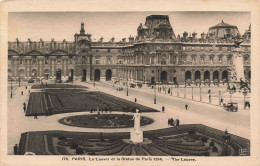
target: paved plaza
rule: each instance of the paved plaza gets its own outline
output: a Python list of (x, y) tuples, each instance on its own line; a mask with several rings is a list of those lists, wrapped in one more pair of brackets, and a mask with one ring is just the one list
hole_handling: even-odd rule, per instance
[[(151, 87), (133, 88), (128, 88), (129, 92), (129, 96), (126, 96), (126, 87), (121, 86), (106, 82), (96, 82), (94, 87), (93, 82), (74, 82), (73, 85), (80, 85), (88, 87), (90, 91), (99, 91), (125, 99), (133, 102), (136, 98), (138, 103), (151, 108), (156, 109), (161, 111), (163, 105), (165, 108), (165, 112), (153, 112), (143, 113), (143, 116), (153, 119), (155, 122), (149, 125), (141, 126), (142, 131), (146, 131), (167, 128), (169, 128), (168, 123), (168, 118), (179, 119), (180, 121), (180, 125), (185, 124), (201, 124), (224, 131), (226, 129), (232, 134), (250, 139), (250, 109), (245, 110), (240, 106), (238, 112), (229, 112), (223, 109), (223, 107), (213, 102), (212, 103), (195, 101), (187, 96), (191, 95), (187, 93), (186, 100), (180, 96), (178, 98), (174, 92), (172, 97), (170, 94), (161, 93), (157, 91), (156, 96), (157, 104), (154, 104), (154, 91)], [(130, 132), (130, 128), (101, 129), (93, 128), (87, 128), (75, 127), (61, 124), (57, 120), (70, 116), (91, 114), (88, 112), (78, 112), (59, 114), (48, 116), (38, 116), (38, 119), (35, 119), (31, 116), (25, 116), (23, 109), (23, 102), (28, 103), (29, 96), (29, 92), (40, 91), (36, 89), (32, 89), (30, 84), (26, 90), (24, 83), (20, 88), (14, 83), (15, 89), (13, 98), (8, 98), (8, 154), (13, 154), (13, 146), (17, 143), (19, 143), (21, 133), (32, 131), (46, 131), (55, 130), (85, 132), (103, 132), (107, 133), (122, 132)], [(113, 111), (112, 114), (122, 114), (122, 112), (117, 111)], [(123, 91), (117, 91), (118, 87), (123, 87)], [(198, 94), (194, 92), (194, 99), (198, 98)], [(215, 90), (211, 86), (212, 92), (219, 91), (219, 89)], [(188, 104), (188, 110), (185, 109), (185, 104)], [(21, 95), (21, 91), (23, 91), (24, 95)], [(132, 115), (132, 112), (127, 114)], [(225, 87), (219, 87), (221, 88), (225, 89)]]

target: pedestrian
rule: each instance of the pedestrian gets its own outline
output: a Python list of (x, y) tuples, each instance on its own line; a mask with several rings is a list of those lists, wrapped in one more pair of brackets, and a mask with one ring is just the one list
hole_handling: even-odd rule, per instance
[(137, 100), (135, 97), (135, 102), (136, 104)]
[(171, 117), (170, 122), (171, 126), (174, 126), (174, 119), (172, 118)]
[(23, 107), (25, 113), (26, 110), (26, 106)]
[(21, 91), (21, 95), (23, 95), (23, 91)]
[(27, 85), (25, 88), (27, 89)]
[(14, 149), (14, 154), (17, 155), (18, 155), (18, 145), (16, 143), (13, 149)]
[(168, 90), (168, 94), (170, 94), (170, 87)]
[(160, 93), (161, 91), (161, 86), (159, 89)]
[(34, 115), (34, 119), (38, 119), (37, 114), (36, 112)]
[(176, 126), (179, 126), (180, 122), (178, 118), (174, 121), (176, 121)]
[(223, 104), (223, 98), (220, 99), (220, 104)]
[(165, 109), (164, 105), (163, 107), (162, 105), (162, 111), (164, 114)]
[(188, 104), (186, 102), (185, 107), (187, 111), (188, 108)]
[(26, 103), (24, 101), (23, 106), (26, 107)]

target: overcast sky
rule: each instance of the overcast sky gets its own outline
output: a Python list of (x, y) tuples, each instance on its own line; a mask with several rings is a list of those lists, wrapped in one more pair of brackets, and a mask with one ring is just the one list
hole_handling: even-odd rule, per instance
[(33, 41), (37, 41), (41, 38), (45, 41), (50, 41), (52, 37), (57, 41), (61, 41), (65, 39), (68, 41), (74, 41), (74, 33), (79, 33), (81, 20), (85, 23), (85, 32), (92, 34), (92, 41), (98, 40), (102, 36), (104, 37), (104, 41), (108, 41), (113, 37), (115, 37), (115, 41), (119, 41), (123, 38), (127, 38), (131, 35), (136, 37), (138, 27), (140, 23), (145, 23), (146, 16), (158, 14), (169, 15), (170, 22), (173, 28), (175, 35), (182, 34), (185, 30), (189, 33), (196, 32), (200, 35), (203, 32), (207, 33), (209, 27), (213, 26), (219, 23), (223, 20), (227, 23), (237, 26), (241, 34), (243, 34), (250, 24), (251, 20), (250, 12), (219, 12), (40, 12), (31, 12), (9, 13), (8, 18), (8, 40), (13, 42), (17, 38), (21, 41), (25, 41), (29, 38)]

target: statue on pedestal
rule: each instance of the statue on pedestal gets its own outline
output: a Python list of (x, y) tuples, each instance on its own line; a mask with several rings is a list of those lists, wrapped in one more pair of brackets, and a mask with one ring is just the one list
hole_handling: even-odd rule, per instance
[(136, 109), (136, 113), (134, 113), (134, 118), (133, 116), (134, 122), (134, 129), (131, 130), (130, 135), (130, 140), (135, 143), (139, 143), (143, 142), (143, 133), (140, 128), (140, 116), (141, 118), (139, 111), (139, 109)]

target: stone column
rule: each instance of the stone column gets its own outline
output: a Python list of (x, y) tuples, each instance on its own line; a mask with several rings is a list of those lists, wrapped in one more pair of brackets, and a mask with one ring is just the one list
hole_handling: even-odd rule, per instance
[(31, 70), (32, 63), (32, 59), (30, 57), (29, 62), (29, 77), (33, 76), (32, 75), (32, 68)]
[(213, 81), (213, 70), (210, 70), (210, 83), (214, 82)]

